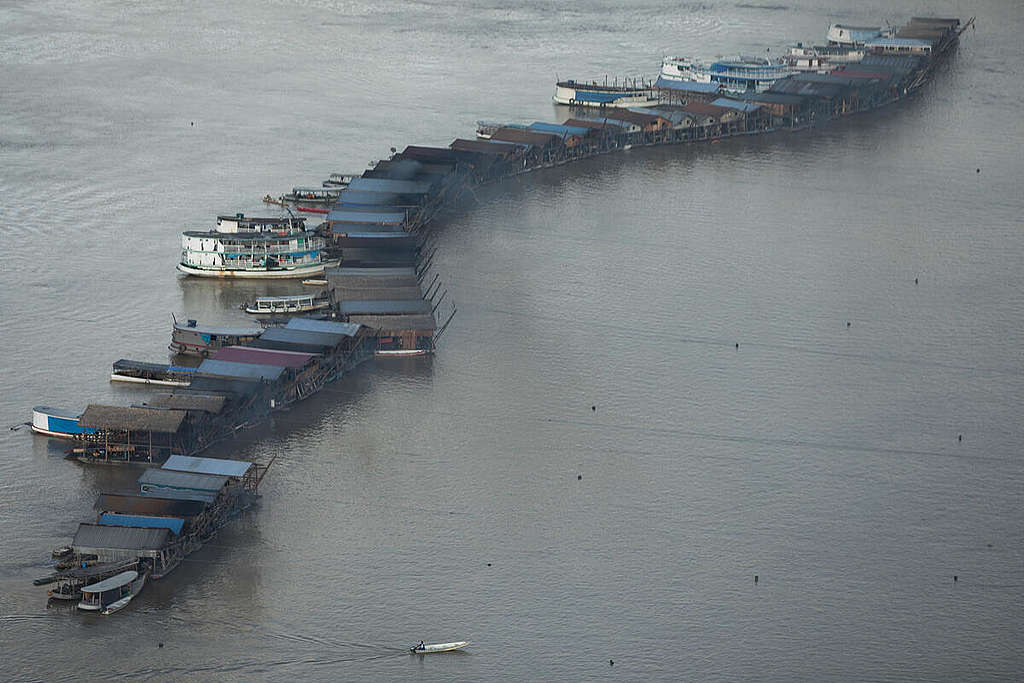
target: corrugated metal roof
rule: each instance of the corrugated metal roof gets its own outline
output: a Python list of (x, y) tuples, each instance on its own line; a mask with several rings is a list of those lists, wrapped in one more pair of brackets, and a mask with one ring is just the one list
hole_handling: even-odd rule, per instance
[(415, 235), (405, 232), (378, 231), (374, 232), (355, 232), (346, 229), (343, 233), (334, 233), (339, 237), (346, 237), (356, 239), (373, 239), (385, 241), (388, 240), (394, 240), (413, 239)]
[(79, 420), (79, 424), (84, 427), (117, 430), (150, 431), (160, 433), (173, 433), (177, 432), (186, 416), (186, 411), (131, 406), (129, 407), (89, 404)]
[[(144, 493), (150, 487), (158, 489), (172, 489), (213, 493), (219, 492), (229, 481), (228, 476), (210, 475), (149, 468), (139, 477), (138, 482)], [(163, 490), (156, 494), (162, 496)]]
[(347, 223), (367, 223), (399, 225), (404, 223), (406, 216), (404, 212), (378, 212), (358, 211), (350, 209), (336, 209), (329, 212), (326, 219), (328, 222)]
[(749, 113), (757, 110), (761, 106), (757, 104), (749, 102), (743, 102), (726, 98), (716, 98), (711, 104), (722, 107), (739, 110), (745, 113)]
[(359, 314), (366, 315), (390, 315), (424, 313), (432, 312), (432, 304), (420, 298), (408, 300), (385, 300), (343, 301), (339, 303), (339, 313), (343, 315)]
[(428, 194), (432, 184), (428, 181), (400, 180), (392, 179), (359, 177), (352, 180), (347, 189), (371, 192), (380, 192), (398, 194)]
[(235, 362), (223, 360), (206, 359), (199, 365), (198, 372), (202, 374), (248, 379), (256, 378), (265, 380), (274, 381), (278, 379), (284, 371), (284, 367), (273, 365), (264, 365), (241, 362)]
[(463, 152), (470, 152), (476, 154), (485, 154), (506, 157), (510, 156), (516, 153), (516, 146), (498, 141), (456, 139), (451, 144), (451, 149)]
[(351, 315), (350, 322), (357, 322), (375, 330), (382, 330), (386, 332), (418, 330), (436, 330), (436, 324), (433, 315), (401, 315), (389, 316), (367, 315)]
[(932, 47), (932, 41), (913, 38), (876, 38), (865, 43), (865, 48), (882, 47)]
[(194, 491), (193, 496), (203, 496), (202, 500), (189, 499), (185, 500), (175, 497), (165, 496), (161, 497), (153, 496), (145, 496), (135, 493), (101, 493), (93, 507), (97, 510), (104, 512), (111, 512), (157, 516), (191, 517), (200, 514), (215, 498), (215, 494), (200, 494)]
[(99, 524), (81, 523), (71, 544), (76, 553), (81, 554), (93, 553), (97, 550), (124, 550), (157, 551), (164, 547), (170, 533), (166, 528), (159, 529), (128, 527), (105, 526)]
[(374, 192), (364, 191), (346, 190), (341, 193), (339, 199), (342, 204), (372, 206), (387, 205), (395, 203), (400, 199), (400, 195), (391, 193)]
[(264, 336), (264, 340), (292, 342), (303, 344), (317, 344), (332, 348), (343, 342), (349, 335), (334, 332), (314, 331), (285, 326), (268, 330), (274, 334)]
[(716, 83), (706, 83), (691, 81), (680, 81), (659, 77), (654, 87), (662, 89), (685, 92), (693, 92), (707, 94), (712, 94), (717, 93), (720, 89), (720, 85)]
[(494, 142), (503, 141), (529, 146), (545, 147), (551, 145), (560, 144), (560, 136), (546, 133), (530, 131), (506, 126), (494, 132), (489, 141), (493, 144)]
[(292, 318), (285, 326), (286, 329), (302, 330), (313, 332), (320, 332), (343, 335), (350, 337), (354, 337), (358, 332), (361, 326), (357, 324), (351, 323), (328, 321), (314, 320), (299, 318)]
[(191, 383), (189, 388), (196, 391), (222, 393), (237, 397), (244, 397), (258, 392), (266, 385), (258, 381), (216, 376), (197, 375)]
[(422, 298), (423, 294), (418, 286), (378, 287), (354, 287), (338, 286), (335, 291), (340, 300), (365, 300), (396, 299), (400, 300)]
[(169, 530), (176, 535), (179, 535), (184, 524), (184, 519), (172, 517), (158, 517), (112, 513), (102, 513), (99, 519), (99, 525), (121, 527), (131, 527)]
[(161, 468), (165, 470), (241, 478), (253, 467), (253, 463), (245, 461), (173, 455), (167, 459)]
[(172, 499), (176, 500), (209, 504), (215, 502), (218, 493), (189, 490), (180, 490), (162, 488), (156, 489), (151, 492), (140, 491), (140, 496), (144, 498)]
[(333, 276), (346, 277), (350, 276), (361, 277), (375, 277), (416, 276), (416, 269), (412, 267), (380, 268), (362, 268), (341, 267), (326, 270), (327, 274)]
[(399, 232), (405, 232), (405, 225), (391, 225), (371, 223), (350, 223), (346, 222), (335, 226), (339, 232), (372, 232), (376, 233)]
[(154, 395), (148, 400), (146, 405), (162, 408), (181, 410), (196, 410), (216, 414), (222, 410), (226, 400), (224, 396), (181, 391), (172, 393), (162, 393)]
[(572, 99), (579, 102), (587, 102), (608, 104), (623, 97), (629, 97), (633, 94), (601, 92), (595, 92), (577, 89)]
[(241, 363), (247, 363), (261, 365), (276, 366), (295, 369), (303, 368), (318, 356), (315, 354), (248, 347), (231, 346), (219, 349), (213, 359)]

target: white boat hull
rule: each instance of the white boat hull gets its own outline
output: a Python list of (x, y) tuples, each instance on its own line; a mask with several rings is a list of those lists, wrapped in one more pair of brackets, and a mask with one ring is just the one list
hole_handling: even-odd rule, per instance
[(410, 652), (414, 654), (421, 654), (419, 655), (434, 653), (449, 652), (459, 650), (467, 646), (470, 641), (459, 641), (450, 643), (432, 644), (425, 645), (421, 648), (411, 648)]
[(157, 385), (166, 386), (178, 386), (182, 387), (189, 386), (190, 382), (185, 381), (165, 380), (150, 379), (127, 376), (115, 374), (111, 374), (111, 381)]
[(176, 266), (178, 270), (187, 275), (199, 277), (230, 279), (286, 279), (305, 278), (311, 275), (323, 274), (326, 268), (335, 267), (340, 264), (340, 260), (332, 260), (306, 266), (300, 266), (288, 269), (283, 268), (270, 270), (243, 270), (207, 269), (197, 268), (180, 263)]

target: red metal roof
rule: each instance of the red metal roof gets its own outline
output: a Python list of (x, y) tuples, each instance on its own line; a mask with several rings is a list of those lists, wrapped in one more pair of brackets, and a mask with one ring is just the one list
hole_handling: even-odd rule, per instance
[(317, 356), (316, 354), (255, 348), (249, 347), (230, 346), (219, 349), (213, 358), (217, 360), (253, 364), (258, 364), (290, 368), (302, 368)]

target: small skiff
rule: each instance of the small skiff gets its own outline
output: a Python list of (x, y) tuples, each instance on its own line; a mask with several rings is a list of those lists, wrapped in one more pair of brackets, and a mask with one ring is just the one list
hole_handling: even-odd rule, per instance
[(329, 284), (328, 280), (324, 279), (317, 279), (314, 278), (310, 279), (301, 280), (301, 284), (311, 286), (325, 286)]
[(459, 650), (467, 646), (470, 641), (459, 641), (455, 642), (434, 644), (427, 644), (410, 648), (410, 653), (423, 655), (423, 654), (447, 652)]

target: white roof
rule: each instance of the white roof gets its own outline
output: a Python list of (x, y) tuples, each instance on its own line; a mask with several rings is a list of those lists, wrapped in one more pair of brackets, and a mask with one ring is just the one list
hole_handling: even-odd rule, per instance
[(174, 471), (239, 478), (245, 475), (254, 464), (250, 462), (233, 460), (197, 457), (178, 455), (171, 455), (163, 465), (161, 469)]

